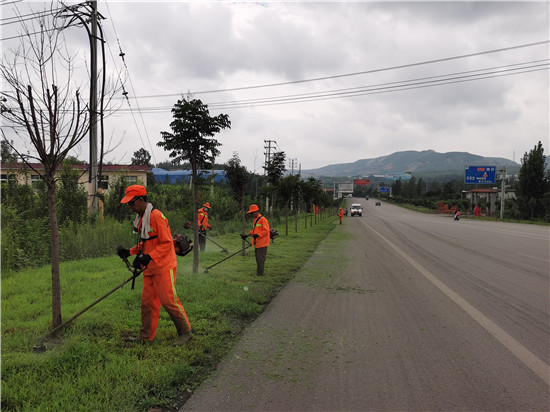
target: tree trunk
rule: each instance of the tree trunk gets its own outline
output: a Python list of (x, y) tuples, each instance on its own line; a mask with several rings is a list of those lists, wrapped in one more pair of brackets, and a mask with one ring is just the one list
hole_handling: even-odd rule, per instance
[[(242, 232), (242, 233), (246, 233), (245, 210), (244, 212), (244, 196), (241, 200), (240, 204), (241, 210)], [(241, 255), (244, 256), (245, 256), (245, 250), (246, 244), (244, 238), (242, 241), (242, 250)]]
[(49, 218), (50, 222), (51, 240), (51, 262), (52, 284), (52, 327), (54, 328), (62, 324), (61, 305), (60, 265), (59, 258), (60, 247), (59, 244), (59, 231), (56, 206), (56, 195), (55, 184), (53, 176), (46, 176), (47, 191)]
[(288, 207), (286, 208), (285, 209), (285, 226), (286, 230), (285, 233), (287, 237), (288, 235), (288, 221), (289, 211)]

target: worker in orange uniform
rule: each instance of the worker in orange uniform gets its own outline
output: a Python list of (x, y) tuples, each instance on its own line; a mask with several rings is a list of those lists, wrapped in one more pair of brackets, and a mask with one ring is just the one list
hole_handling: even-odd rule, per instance
[(171, 232), (167, 218), (147, 200), (147, 193), (145, 187), (140, 185), (132, 185), (127, 188), (121, 203), (126, 203), (136, 215), (134, 222), (134, 230), (139, 236), (137, 245), (129, 250), (121, 248), (117, 251), (121, 258), (126, 259), (131, 255), (137, 255), (133, 263), (134, 268), (143, 269), (143, 286), (141, 298), (141, 326), (139, 336), (128, 338), (130, 342), (152, 341), (155, 336), (160, 314), (161, 304), (168, 313), (176, 328), (178, 337), (174, 343), (175, 346), (183, 345), (192, 338), (191, 327), (184, 309), (180, 302), (175, 289), (177, 260)]
[(207, 201), (203, 206), (203, 207), (198, 210), (198, 220), (199, 240), (198, 238), (199, 246), (199, 251), (204, 253), (206, 242), (206, 236), (207, 230), (212, 229), (208, 222), (208, 213), (210, 209), (210, 205)]
[(342, 223), (342, 222), (344, 214), (344, 210), (340, 206), (338, 213), (338, 215), (339, 219), (341, 225)]
[(249, 236), (253, 237), (252, 244), (255, 248), (255, 257), (257, 265), (257, 270), (256, 274), (259, 276), (264, 276), (264, 268), (267, 255), (267, 248), (270, 243), (270, 228), (267, 219), (259, 213), (259, 208), (256, 204), (252, 204), (249, 208), (247, 214), (251, 215), (253, 219), (253, 229), (247, 234), (241, 234), (241, 238), (245, 239)]

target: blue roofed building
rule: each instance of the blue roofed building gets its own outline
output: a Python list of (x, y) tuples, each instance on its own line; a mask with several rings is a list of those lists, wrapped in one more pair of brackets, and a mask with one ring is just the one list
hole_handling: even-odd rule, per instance
[[(173, 184), (190, 183), (192, 172), (191, 170), (167, 170), (159, 168), (151, 168), (156, 182), (163, 184)], [(224, 183), (228, 181), (224, 170), (214, 170), (214, 183)], [(212, 170), (199, 170), (197, 172), (200, 177), (207, 180), (212, 174)]]

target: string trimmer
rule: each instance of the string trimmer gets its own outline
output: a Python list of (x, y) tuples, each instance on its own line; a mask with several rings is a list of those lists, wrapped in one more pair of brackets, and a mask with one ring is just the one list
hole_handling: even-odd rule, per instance
[(204, 273), (208, 273), (209, 269), (210, 269), (215, 266), (236, 255), (243, 252), (245, 250), (252, 246), (253, 245), (249, 243), (247, 246), (230, 255), (219, 261), (205, 268)]
[(230, 252), (225, 248), (214, 241), (205, 235), (201, 232), (199, 230), (199, 235), (204, 237), (206, 239), (213, 243), (222, 249), (222, 250), (226, 254)]
[(68, 325), (78, 317), (84, 313), (104, 299), (131, 281), (132, 281), (132, 290), (134, 287), (135, 279), (142, 273), (144, 269), (137, 269), (132, 267), (129, 262), (127, 258), (122, 259), (125, 263), (129, 271), (132, 272), (132, 276), (114, 288), (79, 312), (63, 323), (51, 330), (48, 334), (41, 338), (39, 342), (33, 346), (33, 352), (43, 352), (47, 350), (45, 343), (48, 339), (55, 338), (57, 333), (62, 329)]

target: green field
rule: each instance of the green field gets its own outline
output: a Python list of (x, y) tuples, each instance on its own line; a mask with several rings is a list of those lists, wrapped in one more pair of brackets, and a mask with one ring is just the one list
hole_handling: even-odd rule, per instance
[[(145, 411), (152, 407), (176, 408), (178, 402), (199, 385), (229, 350), (246, 325), (256, 318), (275, 295), (294, 275), (338, 222), (334, 216), (294, 233), (287, 236), (279, 229), (281, 236), (269, 247), (265, 277), (256, 277), (253, 250), (248, 248), (245, 257), (237, 255), (205, 272), (204, 268), (228, 256), (209, 241), (206, 252), (201, 255), (199, 274), (192, 274), (192, 254), (178, 258), (177, 291), (193, 328), (194, 339), (183, 347), (172, 347), (177, 332), (166, 312), (162, 310), (155, 342), (144, 344), (130, 344), (125, 341), (125, 337), (137, 335), (140, 325), (140, 304), (141, 278), (137, 279), (135, 291), (127, 284), (80, 316), (60, 333), (60, 339), (45, 341), (47, 350), (36, 354), (32, 348), (48, 333), (51, 322), (51, 270), (49, 266), (13, 273), (2, 273), (1, 289), (2, 331), (2, 411)], [(132, 275), (117, 255), (110, 257), (66, 262), (61, 265), (63, 321), (68, 319)], [(241, 248), (241, 238), (234, 233), (212, 238), (232, 253)]]

